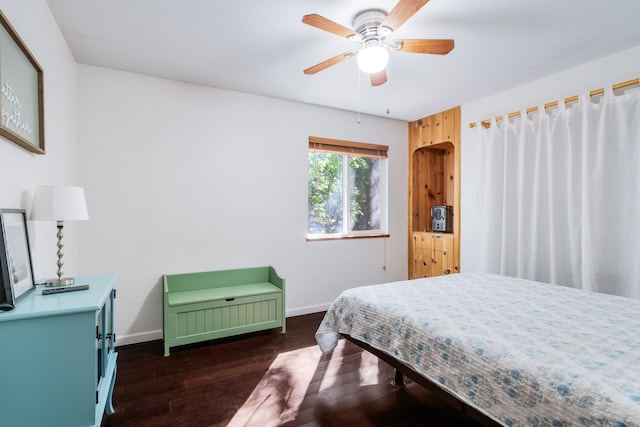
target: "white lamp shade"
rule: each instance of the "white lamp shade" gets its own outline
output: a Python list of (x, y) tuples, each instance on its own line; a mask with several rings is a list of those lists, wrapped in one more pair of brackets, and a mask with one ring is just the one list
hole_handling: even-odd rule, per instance
[(358, 54), (357, 61), (360, 70), (366, 73), (376, 73), (385, 69), (388, 63), (389, 53), (386, 47), (376, 44), (369, 44), (362, 49)]
[(82, 187), (74, 186), (37, 186), (35, 192), (30, 217), (31, 220), (47, 220), (51, 221), (82, 220), (89, 220), (84, 191)]

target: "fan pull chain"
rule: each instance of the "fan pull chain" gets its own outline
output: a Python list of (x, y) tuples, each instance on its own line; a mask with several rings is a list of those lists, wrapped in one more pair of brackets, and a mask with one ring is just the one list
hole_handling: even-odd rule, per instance
[(385, 112), (388, 116), (390, 113), (390, 103), (391, 93), (390, 86), (391, 84), (390, 71), (389, 71), (391, 67), (390, 66), (391, 61), (389, 61), (387, 65), (386, 74), (387, 72), (387, 76), (386, 89), (385, 87), (387, 102), (386, 101), (387, 106)]
[(357, 77), (357, 111), (358, 109), (357, 118), (357, 124), (361, 124), (361, 74), (360, 70), (356, 67)]

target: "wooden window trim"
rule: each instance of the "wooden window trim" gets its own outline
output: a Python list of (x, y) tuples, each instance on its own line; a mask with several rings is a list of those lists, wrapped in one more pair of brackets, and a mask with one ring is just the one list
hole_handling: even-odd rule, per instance
[(310, 136), (309, 139), (309, 149), (316, 151), (340, 154), (353, 155), (368, 157), (383, 158), (387, 158), (389, 146), (384, 145), (380, 145), (349, 141)]
[(370, 238), (389, 238), (391, 234), (385, 233), (381, 233), (377, 234), (369, 234), (347, 235), (312, 235), (317, 237), (311, 237), (307, 236), (306, 241), (309, 242), (316, 241), (339, 240), (367, 239)]

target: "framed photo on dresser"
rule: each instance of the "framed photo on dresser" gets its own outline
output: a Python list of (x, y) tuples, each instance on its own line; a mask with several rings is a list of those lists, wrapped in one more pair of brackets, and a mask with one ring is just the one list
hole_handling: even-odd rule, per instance
[(29, 242), (27, 229), (26, 214), (25, 209), (0, 209), (0, 228), (2, 239), (2, 243), (0, 251), (0, 265), (2, 268), (2, 280), (6, 304), (14, 305), (19, 298), (29, 291), (35, 288), (35, 282), (33, 272)]
[(0, 310), (4, 311), (13, 309), (15, 306), (15, 301), (14, 301), (8, 273), (8, 269), (6, 265), (4, 253), (4, 247), (3, 244), (0, 248)]

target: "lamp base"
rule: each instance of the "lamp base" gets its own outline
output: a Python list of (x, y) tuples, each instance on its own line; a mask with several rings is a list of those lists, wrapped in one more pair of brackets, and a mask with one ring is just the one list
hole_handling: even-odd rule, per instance
[(47, 287), (56, 287), (73, 285), (75, 282), (74, 278), (72, 278), (68, 277), (68, 278), (63, 277), (61, 278), (57, 278), (48, 280), (43, 284)]

